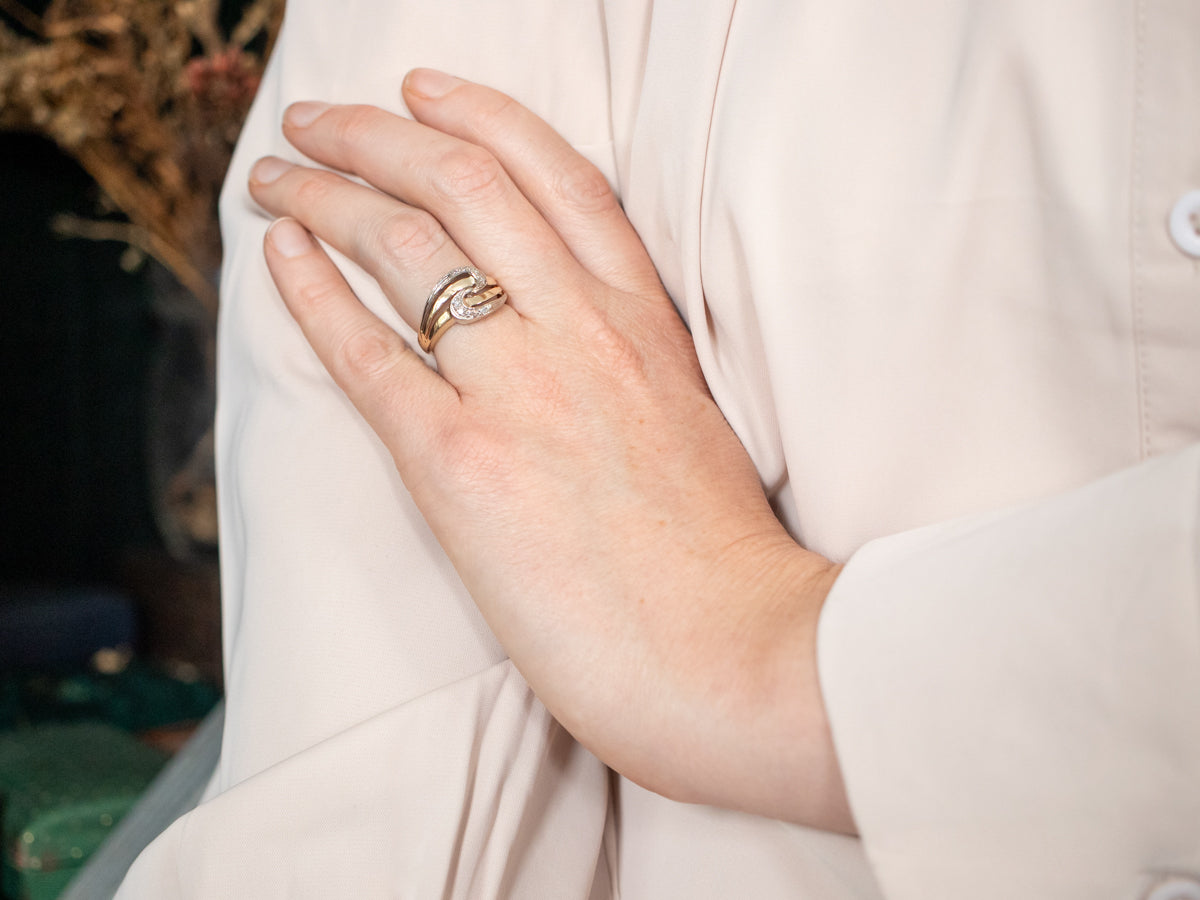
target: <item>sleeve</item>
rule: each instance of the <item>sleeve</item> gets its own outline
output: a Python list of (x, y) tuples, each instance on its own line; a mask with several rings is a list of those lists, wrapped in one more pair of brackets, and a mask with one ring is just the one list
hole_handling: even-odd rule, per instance
[[(609, 137), (605, 43), (599, 8), (541, 0), (512, 3), (289, 0), (286, 20), (227, 176), (221, 208), (225, 251), (218, 350), (217, 454), (227, 707), (220, 758), (203, 803), (161, 835), (135, 862), (118, 895), (123, 898), (470, 897), (602, 896), (607, 876), (608, 773), (547, 714), (503, 653), (405, 489), (387, 452), (321, 366), (280, 299), (263, 262), (262, 240), (270, 220), (246, 192), (247, 170), (263, 154), (303, 160), (278, 127), (287, 105), (300, 100), (371, 104), (402, 113), (400, 84), (408, 68), (429, 64), (506, 90), (555, 123), (571, 142), (604, 151)], [(338, 258), (361, 301), (399, 329), (405, 328), (377, 284), (362, 270)]]
[(1200, 889), (1200, 769), (1200, 444), (1028, 507), (924, 528), (873, 541), (854, 554), (827, 600), (819, 631), (819, 671), (849, 795), (871, 863), (889, 900), (1052, 898), (1063, 900), (1158, 896), (1152, 885), (1173, 873)]

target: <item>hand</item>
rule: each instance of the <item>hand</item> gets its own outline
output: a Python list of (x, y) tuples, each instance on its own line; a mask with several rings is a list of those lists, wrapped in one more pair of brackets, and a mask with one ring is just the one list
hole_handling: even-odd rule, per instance
[[(818, 612), (838, 569), (795, 544), (771, 512), (754, 467), (706, 389), (691, 341), (650, 260), (602, 175), (541, 120), (502, 94), (424, 69), (405, 79), (405, 98), (416, 122), (369, 107), (296, 104), (285, 115), (284, 134), (307, 157), (367, 183), (268, 157), (251, 172), (251, 194), (278, 220), (267, 234), (265, 257), (283, 298), (325, 366), (388, 447), (404, 482), (501, 643), (542, 701), (573, 735), (617, 771), (668, 797), (733, 807), (839, 830), (853, 830), (817, 682), (814, 639)], [(446, 271), (473, 263), (508, 289), (509, 303), (483, 320), (449, 328), (436, 347), (436, 372), (390, 328), (362, 306), (309, 231), (365, 267), (409, 326), (416, 329), (428, 292)]]

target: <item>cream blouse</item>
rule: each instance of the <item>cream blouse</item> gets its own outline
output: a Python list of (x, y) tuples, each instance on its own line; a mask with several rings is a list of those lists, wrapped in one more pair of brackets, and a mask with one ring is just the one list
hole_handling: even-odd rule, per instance
[[(473, 0), (290, 0), (287, 22), (229, 176), (222, 207), (226, 242), (218, 427), (228, 712), (222, 757), (205, 802), (143, 853), (120, 897), (880, 898), (899, 900), (1147, 898), (1170, 873), (1180, 877), (1154, 900), (1200, 896), (1200, 266), (1200, 14), (1196, 0), (516, 0), (502, 4)], [(753, 458), (780, 518), (801, 543), (848, 565), (827, 602), (818, 643), (822, 684), (862, 841), (730, 812), (669, 802), (613, 777), (554, 723), (505, 658), (399, 481), (386, 451), (327, 376), (277, 297), (261, 258), (266, 217), (246, 194), (247, 169), (262, 154), (301, 159), (278, 131), (283, 108), (297, 99), (368, 103), (399, 111), (402, 74), (424, 64), (503, 89), (545, 117), (611, 178), (691, 331), (712, 392)], [(344, 262), (363, 301), (408, 334), (368, 276)]]

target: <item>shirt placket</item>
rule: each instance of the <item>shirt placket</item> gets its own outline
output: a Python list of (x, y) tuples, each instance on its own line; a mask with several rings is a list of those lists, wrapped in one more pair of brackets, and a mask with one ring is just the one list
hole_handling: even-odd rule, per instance
[(1131, 203), (1132, 295), (1140, 417), (1141, 454), (1145, 457), (1168, 452), (1200, 439), (1200, 4), (1192, 0), (1137, 0), (1137, 78)]

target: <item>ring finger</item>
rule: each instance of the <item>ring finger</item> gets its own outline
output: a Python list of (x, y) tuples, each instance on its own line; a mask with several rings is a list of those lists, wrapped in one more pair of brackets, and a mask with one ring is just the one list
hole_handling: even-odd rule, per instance
[[(250, 191), (255, 200), (274, 216), (291, 216), (346, 256), (360, 262), (378, 284), (407, 325), (415, 331), (420, 328), (423, 310), (431, 288), (449, 271), (473, 264), (430, 213), (402, 203), (373, 189), (355, 183), (335, 173), (291, 164), (273, 156), (259, 161), (250, 173)], [(437, 348), (439, 371), (452, 378), (464, 353), (475, 357), (485, 346), (506, 343), (502, 334), (516, 326), (517, 312), (507, 304), (489, 316), (490, 339), (482, 343), (458, 333), (467, 329), (449, 328)], [(479, 368), (472, 362), (466, 369)]]

